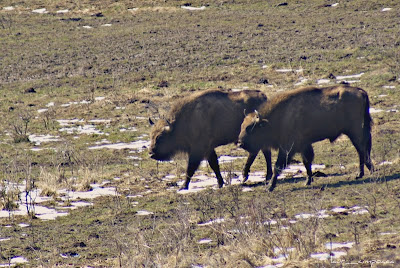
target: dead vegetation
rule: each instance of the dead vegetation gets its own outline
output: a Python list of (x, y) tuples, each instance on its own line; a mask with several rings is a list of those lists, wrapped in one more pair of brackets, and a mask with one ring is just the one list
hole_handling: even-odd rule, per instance
[[(326, 1), (288, 1), (288, 5), (279, 5), (283, 1), (218, 1), (207, 3), (199, 1), (21, 1), (16, 3), (6, 0), (0, 6), (0, 41), (2, 49), (0, 64), (0, 178), (1, 230), (0, 264), (8, 263), (21, 255), (29, 261), (17, 265), (29, 267), (80, 266), (105, 267), (195, 267), (251, 267), (282, 263), (287, 266), (320, 267), (345, 262), (382, 261), (387, 268), (398, 265), (400, 197), (399, 174), (400, 145), (399, 122), (399, 52), (398, 17), (400, 5), (392, 1), (349, 1), (333, 6)], [(148, 151), (131, 143), (149, 140), (148, 116), (161, 117), (167, 113), (173, 101), (197, 91), (212, 88), (235, 89), (259, 89), (268, 96), (303, 85), (315, 85), (321, 78), (332, 84), (348, 81), (367, 90), (373, 108), (372, 157), (377, 171), (360, 180), (354, 180), (357, 169), (357, 154), (347, 138), (339, 138), (333, 145), (326, 141), (315, 144), (315, 163), (327, 166), (321, 172), (328, 176), (316, 178), (312, 186), (303, 186), (304, 176), (294, 173), (278, 181), (276, 192), (266, 193), (264, 183), (250, 180), (245, 187), (236, 184), (245, 159), (220, 164), (227, 186), (219, 190), (211, 188), (192, 194), (175, 193), (184, 178), (185, 157), (178, 157), (173, 162), (159, 163), (148, 158)], [(95, 192), (109, 187), (113, 189), (113, 195), (92, 200), (93, 205), (75, 209), (68, 208), (74, 203), (89, 201), (70, 199), (68, 194), (82, 191)], [(69, 214), (50, 221), (39, 219), (41, 206)], [(217, 148), (217, 155), (246, 156), (245, 152), (231, 145)], [(265, 160), (259, 155), (252, 168), (253, 176), (261, 176), (256, 171), (265, 171)], [(88, 149), (94, 145), (129, 144), (121, 149)], [(49, 139), (37, 145), (28, 138), (32, 134)], [(40, 189), (45, 203), (35, 204), (34, 193)], [(213, 174), (209, 167), (201, 167), (198, 173), (209, 177)], [(332, 248), (333, 243), (353, 242), (352, 247)], [(328, 256), (332, 250), (347, 253), (333, 260)], [(206, 8), (194, 11), (182, 9), (182, 5)], [(311, 256), (318, 253), (328, 254), (322, 261)], [(31, 11), (44, 8), (47, 13), (39, 14)], [(29, 213), (17, 215), (20, 206)], [(358, 78), (336, 78), (361, 74)], [(67, 127), (75, 130), (59, 131)]]

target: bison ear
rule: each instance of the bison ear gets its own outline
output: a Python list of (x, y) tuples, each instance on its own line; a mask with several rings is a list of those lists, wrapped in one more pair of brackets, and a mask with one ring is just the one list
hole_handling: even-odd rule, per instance
[(258, 121), (260, 121), (260, 126), (263, 127), (268, 124), (269, 124), (269, 121), (266, 119), (262, 119)]
[(154, 121), (149, 117), (148, 119), (149, 123), (151, 126), (154, 125)]

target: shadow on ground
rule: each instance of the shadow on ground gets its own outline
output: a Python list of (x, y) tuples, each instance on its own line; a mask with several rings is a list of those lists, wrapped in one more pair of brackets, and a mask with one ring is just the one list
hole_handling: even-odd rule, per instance
[[(336, 188), (348, 185), (356, 185), (370, 183), (375, 183), (388, 182), (393, 180), (400, 179), (400, 173), (391, 175), (379, 177), (370, 177), (363, 179), (355, 179), (350, 177), (346, 180), (333, 183), (330, 183), (316, 186), (310, 185), (312, 186), (307, 186), (303, 185), (292, 190), (292, 191), (296, 191), (308, 189), (321, 189), (321, 187), (326, 188)], [(278, 180), (277, 184), (296, 183), (301, 183), (306, 181), (306, 177), (301, 177), (297, 178), (282, 179)], [(241, 185), (247, 187), (254, 188), (252, 187), (266, 186), (270, 181), (263, 181), (261, 182), (251, 183), (247, 182)], [(334, 177), (343, 176), (343, 174), (333, 173), (335, 174), (330, 174), (326, 176), (318, 176), (323, 178), (324, 177)]]

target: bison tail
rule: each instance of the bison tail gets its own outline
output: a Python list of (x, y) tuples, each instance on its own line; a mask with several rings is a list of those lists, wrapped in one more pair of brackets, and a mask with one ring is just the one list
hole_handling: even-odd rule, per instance
[(365, 109), (364, 116), (363, 133), (363, 137), (364, 143), (366, 147), (366, 153), (365, 158), (366, 156), (366, 163), (371, 163), (370, 155), (372, 146), (371, 131), (371, 130), (373, 123), (369, 110), (370, 108), (370, 104), (369, 100), (368, 95), (365, 95)]
[(369, 110), (370, 108), (370, 104), (369, 100), (368, 95), (365, 95), (365, 104), (364, 119), (363, 130), (364, 128), (364, 133), (366, 133), (370, 134), (371, 128), (373, 124), (372, 118), (371, 118)]

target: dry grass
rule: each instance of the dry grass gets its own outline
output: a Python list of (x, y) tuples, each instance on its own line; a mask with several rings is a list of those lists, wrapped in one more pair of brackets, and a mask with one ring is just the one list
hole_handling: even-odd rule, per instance
[[(400, 212), (399, 158), (400, 154), (399, 113), (390, 110), (398, 110), (399, 96), (400, 56), (398, 26), (399, 4), (389, 1), (360, 1), (340, 2), (337, 7), (326, 7), (326, 1), (288, 1), (288, 6), (277, 6), (283, 1), (215, 1), (206, 6), (205, 10), (193, 12), (179, 8), (188, 1), (21, 1), (16, 3), (6, 0), (0, 6), (0, 41), (3, 51), (0, 62), (0, 146), (1, 201), (3, 208), (13, 209), (21, 196), (15, 185), (23, 183), (29, 189), (41, 188), (42, 194), (53, 197), (50, 205), (54, 207), (61, 198), (56, 194), (59, 189), (90, 190), (90, 183), (110, 181), (106, 186), (115, 186), (119, 196), (98, 198), (92, 206), (71, 211), (69, 215), (53, 221), (41, 221), (32, 215), (0, 219), (2, 226), (11, 224), (13, 228), (2, 228), (1, 238), (12, 238), (2, 243), (0, 264), (15, 256), (24, 256), (30, 260), (26, 267), (80, 266), (109, 267), (190, 267), (194, 265), (205, 267), (255, 267), (274, 263), (274, 258), (286, 253), (285, 265), (289, 267), (324, 267), (333, 263), (310, 258), (310, 253), (327, 252), (325, 242), (357, 242), (340, 261), (378, 260), (400, 262), (398, 253), (400, 225), (397, 224)], [(294, 88), (296, 83), (306, 78), (306, 84), (315, 84), (317, 80), (334, 76), (356, 74), (365, 73), (356, 85), (368, 90), (372, 107), (384, 111), (372, 114), (374, 120), (372, 157), (378, 170), (360, 180), (354, 180), (357, 170), (357, 153), (346, 137), (331, 144), (325, 141), (315, 144), (315, 164), (325, 164), (327, 177), (317, 177), (311, 186), (305, 187), (302, 178), (290, 178), (279, 181), (276, 191), (268, 194), (262, 184), (249, 184), (250, 192), (243, 192), (241, 186), (230, 185), (219, 190), (210, 189), (191, 195), (175, 194), (175, 188), (186, 168), (186, 157), (180, 156), (171, 163), (158, 163), (147, 158), (147, 151), (121, 150), (91, 150), (87, 148), (107, 139), (111, 143), (148, 139), (147, 117), (160, 117), (168, 111), (173, 101), (193, 92), (210, 88), (258, 88), (270, 96)], [(81, 127), (94, 119), (111, 119), (109, 123), (93, 123), (104, 135), (59, 132), (59, 119), (79, 119)], [(60, 137), (60, 141), (42, 143), (36, 146), (27, 140), (28, 134), (47, 134)], [(221, 170), (234, 177), (240, 173), (245, 159), (221, 165)], [(233, 145), (218, 147), (218, 155), (246, 155)], [(265, 171), (265, 161), (260, 154), (252, 167), (252, 171)], [(295, 218), (302, 213), (315, 214), (326, 209), (329, 217)], [(351, 214), (353, 206), (361, 206), (368, 211), (364, 214)], [(197, 224), (224, 218), (223, 222), (202, 226)], [(48, 14), (34, 14), (32, 9), (47, 8)], [(212, 174), (210, 167), (202, 167), (197, 174)], [(333, 212), (334, 207), (344, 207), (350, 211), (341, 213)], [(189, 2), (194, 8), (206, 4), (198, 0)], [(155, 213), (145, 216), (137, 215), (141, 209)], [(17, 224), (27, 222), (31, 225), (26, 230)], [(170, 174), (177, 176), (169, 181), (163, 179)], [(69, 13), (56, 14), (61, 9), (69, 9)], [(203, 244), (198, 242), (204, 238), (213, 240)], [(1, 8), (14, 5), (12, 12)], [(278, 72), (283, 68), (291, 68), (291, 72)], [(392, 7), (392, 11), (382, 12), (384, 7)], [(4, 191), (5, 187), (13, 186), (12, 190)], [(42, 151), (30, 151), (39, 146)], [(49, 109), (39, 114), (38, 109)], [(379, 165), (385, 161), (393, 164)]]

